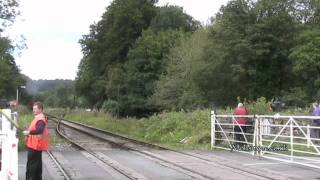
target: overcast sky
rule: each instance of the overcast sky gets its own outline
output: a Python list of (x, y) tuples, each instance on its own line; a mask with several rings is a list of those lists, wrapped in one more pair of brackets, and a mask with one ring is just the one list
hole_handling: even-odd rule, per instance
[[(75, 79), (78, 65), (82, 56), (81, 48), (78, 41), (84, 34), (88, 34), (90, 25), (99, 21), (106, 7), (110, 5), (111, 0), (20, 0), (20, 8), (21, 14), (17, 19), (15, 23), (11, 28), (7, 30), (10, 34), (11, 38), (17, 41), (22, 39), (18, 36), (23, 35), (26, 39), (27, 49), (23, 50), (20, 55), (16, 55), (16, 61), (22, 73), (35, 80), (40, 79)], [(218, 11), (221, 5), (225, 5), (228, 0), (159, 0), (158, 5), (170, 4), (182, 6), (185, 12), (201, 22), (206, 23), (210, 17), (214, 16)]]

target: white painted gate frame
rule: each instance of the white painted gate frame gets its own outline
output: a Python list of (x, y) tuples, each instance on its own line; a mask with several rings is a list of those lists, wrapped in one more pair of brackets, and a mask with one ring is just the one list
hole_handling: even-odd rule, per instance
[[(309, 126), (310, 122), (307, 126), (299, 125), (296, 120), (303, 119), (313, 121), (311, 120), (320, 119), (320, 117), (310, 116), (282, 116), (278, 114), (272, 116), (270, 115), (247, 115), (243, 116), (231, 115), (216, 115), (214, 111), (211, 111), (211, 148), (215, 147), (216, 148), (231, 150), (232, 148), (232, 143), (235, 142), (233, 139), (229, 139), (222, 125), (232, 125), (232, 124), (224, 123), (219, 121), (218, 118), (232, 118), (233, 122), (236, 117), (244, 117), (251, 118), (255, 121), (254, 126), (253, 138), (253, 142), (249, 142), (245, 138), (245, 145), (251, 145), (257, 147), (263, 147), (262, 142), (270, 142), (268, 146), (263, 146), (269, 148), (276, 142), (289, 144), (288, 149), (290, 151), (290, 155), (263, 150), (259, 151), (254, 151), (248, 152), (253, 155), (257, 155), (266, 158), (290, 163), (294, 163), (302, 165), (320, 169), (320, 156), (319, 145), (314, 144), (312, 140), (316, 140), (320, 143), (320, 138), (310, 138), (310, 129), (320, 129), (320, 127), (313, 126)], [(217, 138), (216, 137), (216, 133), (221, 133), (229, 145), (229, 148), (221, 147), (216, 144), (216, 140), (222, 140)], [(313, 148), (315, 152), (311, 152), (298, 150), (294, 148), (294, 145), (304, 146)], [(269, 120), (275, 120), (282, 119), (288, 119), (284, 125), (270, 124)], [(280, 131), (275, 134), (270, 134), (270, 127), (281, 127)], [(298, 129), (298, 131), (302, 133), (303, 137), (294, 136), (294, 128)], [(298, 143), (294, 142), (294, 138), (306, 140), (307, 144)], [(276, 140), (280, 137), (290, 138), (290, 142), (280, 141)], [(289, 136), (281, 135), (286, 128), (290, 128)], [(312, 157), (304, 156), (298, 156), (294, 155), (294, 152), (300, 153), (308, 155), (313, 155)], [(263, 136), (275, 137), (272, 140), (264, 139)], [(242, 134), (244, 134), (241, 128), (238, 124), (233, 124), (233, 128), (235, 126), (239, 126)], [(305, 128), (306, 132), (302, 129)], [(244, 151), (240, 152), (249, 153)], [(233, 137), (235, 132), (233, 131)]]
[(10, 122), (7, 118), (7, 117), (12, 118), (13, 122), (17, 122), (17, 113), (11, 113), (11, 109), (4, 109), (0, 111), (0, 119), (2, 124), (0, 132), (0, 146), (2, 151), (1, 154), (1, 162), (0, 179), (3, 180), (17, 180), (18, 178), (18, 139), (16, 136), (16, 129)]

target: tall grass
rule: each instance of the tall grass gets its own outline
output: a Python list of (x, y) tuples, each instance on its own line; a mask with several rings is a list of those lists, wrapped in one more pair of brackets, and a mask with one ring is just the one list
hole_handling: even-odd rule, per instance
[[(27, 130), (30, 124), (34, 117), (32, 113), (31, 115), (31, 112), (26, 113), (24, 112), (25, 113), (20, 113), (18, 117), (18, 124), (21, 129)], [(26, 148), (25, 143), (24, 138), (25, 140), (25, 136), (21, 133), (23, 132), (18, 131), (18, 136), (19, 140), (18, 149), (19, 151), (27, 149)]]
[(128, 136), (137, 139), (158, 144), (169, 147), (182, 148), (205, 148), (205, 149), (209, 148), (210, 136), (210, 114), (209, 110), (199, 110), (192, 112), (167, 112), (152, 116), (149, 118), (143, 118), (139, 119), (133, 118), (124, 118), (118, 119), (108, 114), (96, 112), (91, 112), (79, 111), (66, 114), (65, 118), (97, 127), (103, 129)]

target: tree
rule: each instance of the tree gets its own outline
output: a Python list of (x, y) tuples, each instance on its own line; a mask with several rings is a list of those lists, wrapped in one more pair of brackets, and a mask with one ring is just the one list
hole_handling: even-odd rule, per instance
[[(262, 96), (266, 97), (270, 99), (274, 96), (280, 96), (282, 92), (288, 90), (293, 79), (291, 66), (291, 62), (288, 57), (290, 50), (295, 44), (295, 38), (299, 31), (299, 24), (293, 14), (294, 4), (292, 1), (280, 0), (261, 0), (257, 1), (245, 0), (233, 0), (223, 7), (217, 15), (211, 29), (210, 38), (212, 42), (207, 49), (206, 58), (209, 63), (208, 67), (201, 75), (210, 79), (214, 79), (214, 82), (207, 80), (200, 82), (200, 86), (206, 93), (209, 100), (221, 105), (229, 105), (235, 102), (237, 96), (246, 97), (250, 99), (256, 99)], [(229, 93), (224, 93), (227, 88)]]
[(170, 30), (168, 31), (156, 31), (149, 29), (144, 31), (141, 37), (137, 41), (132, 49), (128, 52), (128, 61), (124, 66), (126, 74), (126, 79), (124, 83), (127, 85), (126, 102), (126, 114), (133, 115), (145, 115), (157, 111), (155, 107), (150, 103), (148, 101), (149, 98), (154, 92), (155, 83), (159, 78), (161, 74), (165, 73), (166, 66), (168, 61), (166, 57), (168, 54), (170, 49), (174, 47), (176, 41), (179, 37), (183, 35), (183, 32)]
[(15, 0), (1, 0), (0, 3), (0, 24), (1, 22), (0, 29), (0, 34), (5, 28), (6, 27), (12, 23), (13, 23), (15, 18), (18, 13), (17, 9), (18, 5), (18, 2)]
[(293, 70), (296, 74), (301, 80), (298, 85), (302, 87), (305, 93), (309, 96), (308, 100), (319, 100), (320, 96), (320, 31), (318, 26), (305, 30), (301, 33), (298, 38), (298, 45), (293, 48), (289, 57), (293, 60)]
[(106, 93), (106, 90), (121, 84), (114, 84), (111, 82), (118, 82), (108, 75), (112, 74), (113, 67), (121, 67), (127, 60), (127, 53), (141, 34), (143, 29), (146, 29), (150, 24), (151, 20), (155, 14), (155, 0), (114, 0), (103, 15), (101, 20), (96, 24), (91, 26), (90, 34), (83, 36), (80, 42), (84, 56), (80, 64), (77, 79), (77, 92), (81, 95), (86, 97), (91, 103), (93, 105), (101, 106), (104, 100), (116, 98)]
[(179, 41), (174, 48), (172, 48), (168, 56), (168, 64), (165, 71), (166, 73), (161, 75), (159, 81), (157, 81), (155, 91), (151, 99), (150, 100), (161, 109), (167, 109), (174, 110), (187, 109), (191, 110), (197, 108), (205, 106), (207, 102), (204, 98), (203, 92), (201, 91), (197, 82), (199, 80), (199, 74), (207, 65), (203, 59), (204, 50), (208, 43), (208, 31), (205, 29), (199, 29), (190, 36), (182, 36)]
[(234, 0), (229, 2), (226, 6), (221, 7), (220, 12), (217, 14), (212, 26), (210, 27), (209, 34), (210, 43), (205, 48), (205, 52), (203, 58), (206, 65), (204, 69), (198, 73), (199, 78), (198, 82), (200, 89), (204, 92), (205, 96), (209, 102), (213, 102), (217, 105), (228, 105), (234, 103), (236, 96), (247, 97), (251, 93), (248, 88), (249, 84), (246, 66), (245, 63), (254, 57), (254, 53), (249, 40), (247, 37), (250, 29), (255, 20), (255, 16), (252, 12), (252, 6), (249, 1), (241, 0)]
[(8, 24), (13, 23), (15, 17), (18, 13), (16, 9), (18, 5), (17, 1), (13, 0), (5, 0), (0, 2), (0, 24), (1, 22), (0, 29), (0, 98), (13, 98), (17, 87), (24, 83), (24, 81), (21, 76), (12, 55), (14, 48), (10, 39), (1, 35), (4, 30)]
[(190, 34), (200, 26), (199, 22), (195, 20), (189, 15), (183, 12), (183, 8), (176, 6), (166, 6), (158, 8), (157, 16), (155, 16), (152, 20), (151, 24), (148, 29), (143, 31), (140, 37), (129, 51), (128, 54), (128, 59), (123, 68), (123, 74), (125, 74), (124, 80), (121, 84), (125, 84), (125, 94), (120, 97), (122, 101), (118, 102), (119, 108), (125, 110), (121, 115), (129, 115), (142, 116), (151, 114), (158, 111), (157, 107), (153, 103), (150, 99), (155, 90), (155, 85), (162, 74), (166, 74), (166, 69), (168, 62), (167, 56), (170, 50), (174, 47), (181, 36), (185, 36), (186, 34)]
[(152, 19), (150, 27), (154, 30), (157, 31), (176, 30), (180, 30), (186, 32), (192, 32), (196, 30), (200, 27), (200, 22), (196, 20), (191, 16), (187, 14), (184, 12), (182, 7), (170, 5), (167, 5), (160, 7), (157, 9), (157, 13), (155, 17)]
[(268, 0), (261, 0), (256, 3), (253, 11), (257, 19), (248, 35), (248, 38), (254, 50), (254, 58), (249, 59), (245, 64), (251, 72), (249, 76), (251, 83), (249, 87), (250, 88), (254, 89), (254, 97), (257, 98), (263, 96), (269, 98), (276, 96), (280, 96), (282, 91), (289, 89), (293, 81), (292, 76), (291, 62), (288, 57), (291, 49), (295, 44), (295, 38), (299, 32), (299, 25), (292, 13), (294, 8), (294, 1), (278, 0), (266, 1)]
[(10, 40), (8, 38), (2, 37), (0, 35), (0, 98), (11, 98), (15, 97), (16, 88), (24, 83), (24, 81), (21, 76), (19, 72), (19, 70), (15, 63), (13, 56), (11, 54), (14, 48), (11, 44)]

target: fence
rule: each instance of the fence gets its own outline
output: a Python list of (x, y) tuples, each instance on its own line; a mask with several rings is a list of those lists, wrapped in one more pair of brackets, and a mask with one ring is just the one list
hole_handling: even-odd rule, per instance
[(10, 109), (3, 109), (5, 110), (0, 110), (0, 119), (1, 123), (0, 138), (0, 149), (1, 154), (0, 159), (1, 157), (0, 170), (0, 179), (6, 180), (8, 179), (13, 180), (17, 180), (18, 178), (18, 139), (16, 136), (16, 132), (17, 130), (15, 126), (14, 126), (17, 122), (17, 113), (12, 113)]
[[(276, 160), (303, 165), (320, 169), (320, 137), (320, 121), (317, 125), (320, 117), (310, 116), (282, 116), (278, 114), (273, 116), (267, 115), (248, 115), (244, 116), (230, 115), (216, 115), (213, 110), (211, 113), (211, 147), (212, 147), (247, 153), (260, 156), (271, 159)], [(243, 126), (237, 124), (236, 117), (246, 117), (249, 123)]]

